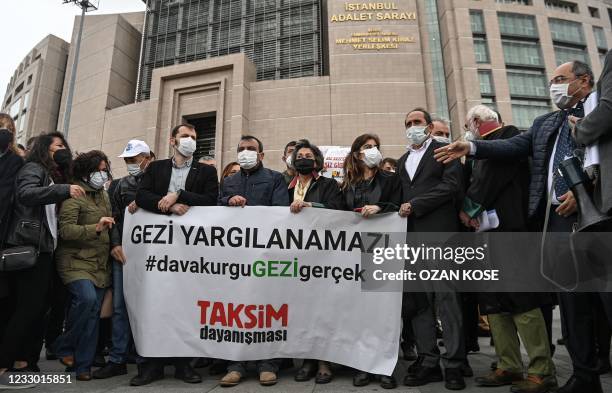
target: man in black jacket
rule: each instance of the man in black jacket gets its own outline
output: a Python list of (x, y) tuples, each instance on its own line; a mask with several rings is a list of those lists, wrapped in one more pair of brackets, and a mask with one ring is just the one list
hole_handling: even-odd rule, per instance
[[(549, 295), (537, 293), (489, 293), (480, 295), (480, 309), (483, 314), (487, 314), (498, 357), (497, 369), (486, 376), (476, 378), (476, 383), (480, 386), (499, 386), (523, 383), (523, 370), (518, 333), (529, 355), (528, 375), (550, 380), (550, 384), (557, 385), (554, 377), (555, 369), (552, 360), (545, 320), (540, 307), (549, 302)], [(494, 209), (499, 219), (499, 225), (490, 231), (521, 232), (527, 230), (526, 217), (526, 196), (529, 174), (526, 160), (504, 160), (486, 159), (476, 161), (473, 168), (471, 183), (466, 193), (461, 214), (463, 224), (477, 230), (479, 226), (478, 218), (482, 214)], [(477, 105), (468, 112), (466, 123), (477, 140), (488, 140), (507, 139), (519, 134), (519, 130), (513, 126), (502, 126), (495, 112), (484, 105)], [(542, 391), (548, 389), (543, 385)]]
[[(172, 158), (152, 162), (144, 173), (136, 195), (136, 202), (137, 206), (154, 213), (184, 215), (191, 206), (216, 206), (218, 187), (217, 173), (214, 167), (196, 162), (193, 157), (196, 147), (196, 131), (193, 125), (182, 124), (173, 128), (170, 139), (170, 143), (175, 153)], [(148, 384), (164, 377), (163, 367), (165, 359), (147, 359), (139, 368), (139, 374), (130, 381), (132, 385), (139, 386)], [(175, 377), (189, 383), (201, 383), (201, 377), (189, 364), (190, 359), (184, 358), (171, 358), (176, 368)]]
[[(418, 108), (407, 114), (405, 123), (409, 147), (409, 151), (398, 160), (398, 168), (402, 189), (402, 204), (399, 212), (401, 216), (408, 217), (408, 232), (457, 232), (459, 228), (457, 216), (456, 199), (460, 192), (462, 181), (462, 168), (459, 163), (441, 164), (434, 159), (434, 150), (444, 145), (429, 136), (433, 128), (431, 116), (426, 110)], [(415, 366), (410, 368), (403, 384), (410, 386), (419, 386), (443, 380), (442, 372), (440, 368), (440, 355), (437, 345), (435, 326), (435, 310), (437, 309), (442, 325), (446, 353), (442, 359), (445, 370), (445, 385), (447, 389), (460, 390), (466, 388), (461, 369), (466, 361), (465, 344), (463, 334), (462, 312), (459, 294), (454, 292), (427, 293), (428, 303), (425, 309), (420, 311), (412, 320), (419, 358)]]
[[(555, 239), (561, 239), (561, 233), (566, 240), (555, 244), (558, 253), (565, 253), (569, 255), (569, 236), (577, 219), (575, 198), (562, 178), (557, 175), (559, 165), (563, 160), (572, 155), (577, 146), (571, 138), (571, 127), (568, 120), (570, 116), (584, 117), (584, 103), (591, 93), (594, 85), (594, 76), (589, 65), (579, 61), (562, 64), (555, 70), (550, 81), (550, 96), (561, 110), (539, 116), (528, 131), (508, 139), (491, 141), (455, 142), (448, 146), (437, 149), (436, 158), (445, 163), (469, 154), (477, 159), (490, 158), (513, 159), (531, 156), (532, 160), (529, 192), (528, 215), (531, 225), (545, 231), (558, 233)], [(590, 317), (582, 312), (591, 309), (589, 301), (585, 304), (582, 297), (575, 293), (560, 293), (559, 298), (563, 323), (564, 336), (568, 342), (568, 348), (575, 348), (574, 354), (581, 353), (579, 358), (588, 359), (588, 351), (584, 351), (592, 337), (592, 326), (584, 321)], [(594, 357), (582, 365), (574, 355), (574, 375), (566, 385), (558, 390), (559, 393), (591, 392), (596, 393), (602, 392), (600, 381), (592, 364)], [(545, 227), (545, 216), (550, 219)]]
[[(239, 172), (225, 179), (219, 197), (219, 205), (235, 207), (256, 206), (289, 206), (289, 198), (287, 186), (282, 174), (276, 171), (268, 169), (263, 166), (264, 155), (262, 142), (254, 136), (244, 135), (240, 140), (237, 150), (238, 154), (238, 162), (242, 168)], [(278, 371), (283, 359), (264, 359), (256, 362), (260, 385), (268, 386), (276, 384)], [(246, 374), (247, 362), (231, 362), (228, 368), (228, 373), (220, 380), (220, 386), (229, 387), (238, 385)]]

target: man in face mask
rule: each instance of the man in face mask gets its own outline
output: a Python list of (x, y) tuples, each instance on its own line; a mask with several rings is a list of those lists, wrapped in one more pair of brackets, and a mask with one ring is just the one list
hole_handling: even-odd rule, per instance
[(289, 185), (295, 176), (296, 172), (293, 167), (291, 160), (292, 160), (292, 155), (296, 147), (297, 143), (296, 141), (291, 141), (286, 144), (283, 155), (281, 158), (287, 169), (282, 172), (284, 179), (287, 185)]
[(433, 127), (431, 133), (432, 138), (439, 142), (443, 143), (447, 143), (447, 144), (451, 142), (451, 136), (450, 125), (449, 121), (443, 118), (439, 117), (434, 117), (432, 120)]
[[(577, 147), (571, 136), (570, 116), (584, 117), (584, 103), (592, 91), (594, 84), (593, 72), (588, 64), (578, 61), (563, 64), (554, 71), (550, 81), (550, 96), (560, 110), (545, 114), (536, 118), (528, 131), (508, 139), (500, 140), (491, 140), (459, 141), (436, 150), (436, 158), (442, 162), (448, 162), (469, 154), (476, 159), (498, 158), (503, 159), (517, 159), (531, 157), (531, 179), (529, 187), (529, 202), (527, 207), (530, 229), (536, 231), (560, 232), (555, 235), (556, 241), (550, 246), (557, 251), (547, 253), (547, 260), (554, 261), (557, 255), (572, 255), (569, 246), (569, 236), (578, 217), (575, 198), (562, 177), (558, 175), (558, 169), (561, 162), (574, 155), (574, 151)], [(587, 363), (596, 361), (582, 355), (590, 346), (583, 341), (593, 337), (587, 321), (593, 319), (592, 315), (585, 315), (584, 311), (596, 309), (578, 293), (560, 293), (559, 298), (567, 346), (574, 363), (574, 375), (566, 385), (557, 390), (561, 393), (580, 392), (601, 392), (602, 388), (598, 377)], [(527, 381), (513, 387), (513, 393), (544, 391), (557, 383), (552, 380), (530, 375)]]
[[(460, 164), (456, 162), (451, 165), (441, 164), (434, 159), (433, 151), (445, 145), (429, 137), (433, 128), (431, 116), (425, 109), (418, 108), (408, 113), (405, 121), (408, 150), (398, 161), (398, 168), (402, 189), (402, 203), (399, 213), (402, 217), (408, 217), (408, 232), (458, 232), (456, 197), (460, 191), (462, 171)], [(412, 323), (418, 353), (421, 359), (409, 372), (403, 383), (409, 386), (420, 386), (433, 382), (444, 380), (447, 389), (459, 390), (466, 388), (462, 368), (467, 364), (462, 326), (462, 312), (458, 294), (453, 292), (442, 294), (426, 293), (428, 307), (405, 323)], [(444, 327), (443, 334), (446, 351), (445, 356), (440, 356), (437, 346), (434, 315), (436, 309)], [(441, 360), (445, 370), (444, 377), (440, 367)]]
[[(235, 207), (256, 206), (290, 206), (287, 185), (281, 173), (264, 167), (263, 163), (264, 155), (262, 142), (256, 137), (249, 135), (243, 135), (240, 140), (237, 150), (238, 156), (237, 161), (241, 168), (239, 172), (232, 176), (224, 179), (219, 197), (218, 205)], [(260, 384), (267, 386), (276, 384), (278, 371), (283, 359), (256, 360), (256, 367), (259, 374)], [(239, 384), (247, 372), (247, 362), (231, 362), (227, 369), (228, 373), (220, 380), (220, 385), (226, 387), (235, 386)]]
[[(153, 213), (184, 215), (191, 206), (215, 206), (218, 194), (218, 182), (217, 173), (214, 167), (197, 162), (193, 156), (196, 149), (196, 142), (197, 134), (194, 126), (189, 124), (182, 124), (171, 129), (170, 144), (174, 154), (172, 158), (150, 162), (143, 174), (136, 195), (136, 202), (137, 206)], [(164, 377), (164, 360), (147, 359), (144, 363), (141, 358), (139, 366), (139, 374), (130, 381), (131, 385), (140, 386), (148, 384)], [(189, 383), (201, 383), (201, 376), (194, 371), (187, 358), (174, 358), (173, 362), (176, 369), (175, 377)], [(136, 172), (135, 165), (132, 170)]]

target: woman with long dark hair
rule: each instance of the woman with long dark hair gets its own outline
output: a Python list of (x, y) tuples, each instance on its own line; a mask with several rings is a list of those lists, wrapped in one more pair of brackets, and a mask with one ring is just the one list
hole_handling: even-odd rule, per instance
[[(46, 310), (48, 292), (51, 284), (53, 272), (53, 255), (57, 242), (57, 224), (56, 205), (70, 198), (81, 198), (85, 193), (82, 187), (75, 185), (61, 184), (62, 178), (59, 164), (55, 160), (61, 158), (67, 144), (61, 133), (39, 135), (24, 165), (18, 172), (15, 181), (15, 200), (13, 206), (13, 212), (6, 241), (7, 246), (33, 246), (40, 250), (35, 266), (27, 269), (7, 273), (11, 292), (15, 300), (14, 311), (9, 320), (0, 343), (0, 374), (12, 367), (15, 361), (29, 358), (30, 341), (39, 334), (41, 321)], [(27, 365), (20, 364), (18, 368), (27, 370)]]
[[(357, 137), (351, 145), (351, 149), (344, 162), (344, 178), (341, 187), (347, 209), (359, 213), (365, 218), (380, 213), (398, 211), (401, 203), (401, 191), (399, 179), (396, 174), (389, 174), (381, 170), (379, 165), (383, 158), (380, 152), (380, 138), (374, 134), (364, 134)], [(367, 372), (357, 371), (353, 377), (353, 386), (365, 386), (369, 384), (373, 376)], [(380, 387), (387, 389), (392, 389), (398, 386), (393, 376), (377, 376), (380, 380)]]
[(83, 188), (86, 193), (85, 197), (67, 201), (62, 206), (59, 217), (59, 228), (60, 240), (57, 252), (57, 267), (61, 278), (71, 295), (71, 300), (67, 318), (67, 330), (56, 340), (55, 351), (63, 364), (74, 367), (77, 380), (86, 381), (92, 380), (91, 369), (96, 351), (100, 309), (105, 290), (110, 284), (111, 273), (109, 260), (110, 244), (109, 231), (114, 224), (109, 197), (104, 188), (105, 183), (111, 179), (109, 160), (103, 152), (95, 150), (77, 155), (74, 161), (73, 168), (74, 183)]

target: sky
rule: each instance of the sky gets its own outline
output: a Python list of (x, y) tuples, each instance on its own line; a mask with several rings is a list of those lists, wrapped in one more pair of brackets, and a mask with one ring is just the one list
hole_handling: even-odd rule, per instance
[[(4, 96), (7, 85), (15, 70), (23, 59), (36, 44), (50, 33), (70, 42), (75, 16), (81, 13), (80, 8), (73, 4), (63, 4), (63, 0), (24, 0), (18, 1), (0, 0), (0, 14), (2, 18), (0, 25), (0, 51), (1, 55), (0, 62), (0, 101)], [(144, 2), (140, 0), (99, 0), (99, 10), (90, 14), (102, 14), (139, 11), (144, 11)]]

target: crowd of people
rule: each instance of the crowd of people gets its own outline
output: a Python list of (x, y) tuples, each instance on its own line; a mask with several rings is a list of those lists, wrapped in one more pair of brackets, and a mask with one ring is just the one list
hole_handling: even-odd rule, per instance
[[(538, 117), (526, 133), (503, 123), (498, 112), (479, 104), (468, 111), (461, 139), (451, 143), (450, 123), (434, 117), (424, 108), (415, 108), (404, 117), (408, 151), (397, 159), (382, 157), (382, 141), (375, 133), (357, 135), (345, 160), (342, 183), (321, 175), (324, 165), (323, 153), (309, 140), (287, 142), (282, 157), (286, 170), (282, 173), (264, 167), (264, 146), (256, 136), (243, 135), (238, 143), (236, 161), (226, 165), (219, 180), (214, 157), (195, 158), (197, 130), (189, 123), (172, 128), (169, 140), (173, 153), (172, 158), (157, 160), (145, 141), (131, 140), (120, 155), (129, 175), (114, 180), (108, 155), (96, 150), (74, 155), (62, 133), (52, 132), (35, 136), (22, 150), (15, 145), (15, 127), (10, 115), (0, 114), (0, 248), (29, 245), (37, 248), (35, 266), (17, 271), (0, 271), (0, 389), (31, 386), (8, 381), (7, 372), (40, 372), (37, 364), (44, 344), (46, 359), (57, 359), (82, 382), (128, 374), (127, 363), (136, 362), (138, 370), (130, 385), (144, 386), (164, 377), (164, 366), (174, 365), (176, 379), (196, 384), (202, 380), (196, 368), (209, 365), (211, 374), (222, 374), (220, 386), (237, 386), (248, 374), (248, 363), (220, 359), (142, 358), (134, 345), (123, 290), (123, 266), (127, 262), (121, 243), (124, 217), (141, 209), (158, 214), (184, 215), (194, 206), (286, 206), (295, 215), (306, 209), (349, 210), (365, 218), (390, 211), (407, 218), (407, 232), (450, 232), (478, 230), (480, 214), (495, 209), (501, 223), (494, 231), (552, 231), (570, 234), (578, 216), (575, 198), (561, 177), (556, 175), (560, 162), (581, 146), (598, 143), (600, 154), (594, 168), (587, 171), (592, 177), (595, 199), (603, 212), (612, 213), (612, 196), (609, 169), (612, 143), (611, 80), (612, 57), (609, 53), (597, 93), (593, 91), (595, 79), (589, 65), (576, 61), (559, 66), (550, 80), (551, 98), (560, 110)], [(478, 332), (482, 316), (486, 315), (497, 358), (489, 374), (475, 377), (477, 386), (509, 386), (513, 393), (545, 393), (559, 388), (559, 393), (602, 393), (599, 374), (610, 371), (610, 322), (612, 315), (612, 296), (608, 294), (576, 293), (541, 294), (511, 293), (479, 294), (445, 292), (403, 294), (401, 347), (404, 359), (413, 360), (402, 383), (415, 387), (442, 381), (448, 390), (466, 389), (465, 378), (474, 377), (466, 353), (479, 351)], [(553, 360), (552, 309), (560, 304), (564, 342), (571, 356), (574, 370), (570, 381), (558, 388)], [(295, 374), (295, 381), (332, 382), (335, 367), (322, 359), (303, 359)], [(261, 385), (275, 385), (280, 368), (293, 364), (293, 359), (260, 359), (254, 363)], [(376, 380), (386, 390), (398, 386), (394, 377), (354, 370), (353, 385), (362, 387)], [(521, 341), (530, 359), (525, 372), (521, 357)], [(599, 104), (591, 113), (584, 113), (589, 100)], [(443, 338), (445, 352), (439, 351), (438, 338)], [(106, 347), (108, 360), (101, 356)]]

